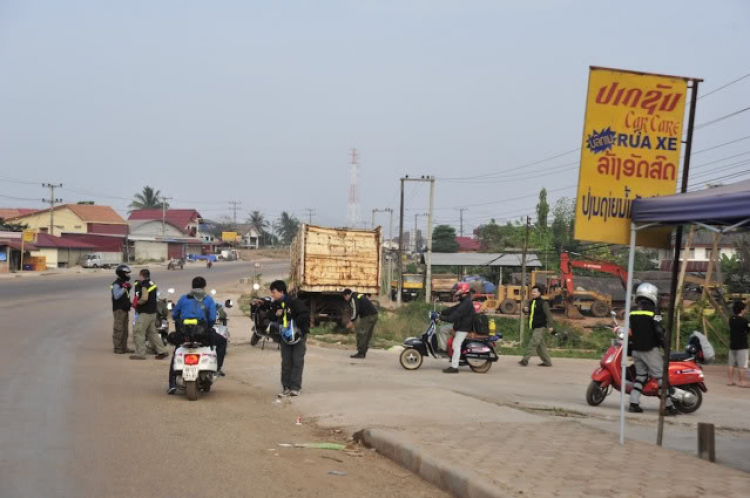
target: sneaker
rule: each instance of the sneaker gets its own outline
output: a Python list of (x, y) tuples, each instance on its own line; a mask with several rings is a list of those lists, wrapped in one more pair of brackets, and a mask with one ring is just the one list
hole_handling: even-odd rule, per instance
[(177, 389), (177, 387), (169, 387), (167, 393), (169, 395), (174, 395), (176, 393)]
[(114, 354), (123, 355), (121, 354), (126, 354), (126, 352), (122, 350), (114, 350)]
[(543, 367), (552, 367), (552, 364), (548, 363), (541, 363), (539, 364), (538, 365), (538, 366)]
[(155, 357), (156, 360), (161, 360), (166, 358), (170, 355), (167, 353), (160, 353), (162, 354), (157, 354)]
[(146, 357), (141, 355), (135, 354), (133, 354), (129, 356), (129, 359), (134, 360), (146, 360)]
[(351, 355), (350, 358), (358, 359), (362, 359), (366, 358), (366, 353), (362, 353), (358, 352), (358, 353)]
[(522, 359), (523, 360), (518, 361), (519, 365), (526, 367), (524, 366), (528, 366), (528, 361)]
[(300, 393), (299, 390), (291, 390), (290, 392), (290, 396), (297, 397), (295, 396), (299, 396)]
[(286, 388), (284, 388), (283, 392), (278, 394), (278, 397), (286, 397), (290, 396), (292, 391), (290, 389)]
[(221, 369), (218, 369), (217, 371), (217, 375), (220, 377), (224, 377), (226, 376), (225, 372)]
[(449, 367), (445, 369), (443, 369), (443, 373), (447, 373), (451, 374), (455, 373), (455, 374), (459, 373), (459, 370), (457, 368)]
[(629, 412), (634, 413), (643, 413), (643, 409), (637, 404), (633, 403), (631, 403), (629, 407)]

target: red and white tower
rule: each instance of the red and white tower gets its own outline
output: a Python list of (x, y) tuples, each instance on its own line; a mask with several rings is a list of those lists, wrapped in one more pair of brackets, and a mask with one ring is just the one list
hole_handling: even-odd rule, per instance
[(359, 203), (357, 182), (358, 178), (358, 153), (356, 147), (351, 150), (351, 174), (348, 201), (348, 227), (353, 228), (357, 227), (359, 216)]

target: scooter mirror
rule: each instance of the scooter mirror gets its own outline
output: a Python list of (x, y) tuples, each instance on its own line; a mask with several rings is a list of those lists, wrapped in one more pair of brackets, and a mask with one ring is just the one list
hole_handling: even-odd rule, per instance
[(217, 292), (216, 291), (215, 289), (212, 289), (210, 292), (212, 296), (215, 296)]
[(257, 283), (256, 282), (253, 286), (253, 289), (257, 291), (258, 290), (260, 289), (260, 285)]
[(170, 288), (166, 291), (170, 294), (171, 294), (175, 293), (175, 289), (174, 288)]

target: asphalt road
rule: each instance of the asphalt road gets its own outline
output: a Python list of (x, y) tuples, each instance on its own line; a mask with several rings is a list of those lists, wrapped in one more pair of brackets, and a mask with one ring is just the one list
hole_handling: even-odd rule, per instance
[[(342, 435), (321, 433), (311, 426), (293, 424), (297, 415), (293, 403), (273, 404), (273, 391), (253, 389), (230, 375), (218, 383), (209, 395), (193, 403), (180, 396), (166, 396), (167, 361), (130, 361), (126, 355), (112, 355), (110, 285), (114, 278), (112, 272), (90, 273), (0, 280), (0, 409), (0, 495), (4, 498), (29, 497), (78, 497), (261, 496), (445, 496), (438, 491), (369, 451), (360, 457), (331, 457), (311, 450), (279, 450), (278, 443), (330, 440)], [(202, 265), (187, 265), (185, 270), (168, 272), (162, 267), (152, 268), (152, 278), (162, 290), (173, 286), (179, 294), (186, 292), (194, 275), (205, 275), (209, 288), (226, 286), (252, 274), (252, 264), (241, 262), (217, 263), (210, 271)], [(264, 279), (288, 275), (288, 262), (263, 264)], [(346, 477), (331, 477), (330, 470), (346, 471)]]

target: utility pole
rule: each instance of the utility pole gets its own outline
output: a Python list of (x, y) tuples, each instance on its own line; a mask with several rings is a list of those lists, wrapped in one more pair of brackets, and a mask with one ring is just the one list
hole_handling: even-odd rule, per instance
[(237, 211), (238, 207), (242, 205), (241, 201), (229, 201), (229, 203), (232, 207), (233, 211), (233, 222), (235, 233), (237, 230)]
[(426, 274), (425, 299), (428, 304), (431, 300), (432, 281), (432, 241), (433, 219), (434, 194), (435, 182), (435, 177), (428, 177), (430, 182), (430, 190), (428, 214), (427, 239), (427, 256), (425, 261), (426, 267)]
[(522, 255), (522, 272), (521, 295), (521, 305), (519, 325), (521, 348), (523, 345), (525, 323), (523, 310), (527, 303), (528, 289), (526, 281), (527, 273), (526, 265), (528, 245), (529, 238), (530, 218), (531, 217), (527, 216), (526, 224), (525, 237)]
[(405, 178), (400, 178), (400, 212), (399, 235), (399, 244), (397, 256), (398, 257), (397, 264), (397, 268), (399, 276), (397, 290), (397, 306), (401, 306), (402, 302), (403, 278), (402, 264), (404, 223), (404, 186)]
[(308, 208), (303, 209), (307, 212), (309, 221), (309, 224), (312, 224), (312, 219), (315, 214), (315, 209), (309, 208)]
[(460, 214), (460, 235), (462, 238), (464, 234), (463, 229), (464, 226), (463, 221), (463, 212), (468, 210), (468, 208), (459, 208)]
[(55, 184), (43, 183), (42, 186), (50, 189), (50, 199), (42, 199), (43, 202), (50, 204), (50, 215), (49, 234), (54, 236), (54, 208), (56, 203), (61, 203), (63, 199), (55, 198), (54, 193), (55, 188), (62, 188), (63, 184)]
[(162, 210), (162, 240), (166, 239), (165, 238), (165, 226), (166, 210), (168, 205), (167, 201), (173, 199), (170, 197), (163, 197), (161, 198)]
[[(381, 230), (381, 252), (380, 256), (381, 260), (381, 273), (383, 277), (381, 280), (386, 280), (386, 285), (383, 286), (383, 292), (388, 293), (391, 281), (390, 269), (391, 265), (389, 261), (389, 271), (385, 272), (383, 269), (385, 261), (385, 250), (384, 237)], [(375, 214), (381, 212), (390, 212), (390, 236), (392, 237), (393, 210), (390, 208), (380, 209), (374, 208), (372, 211), (371, 228), (375, 229)]]

